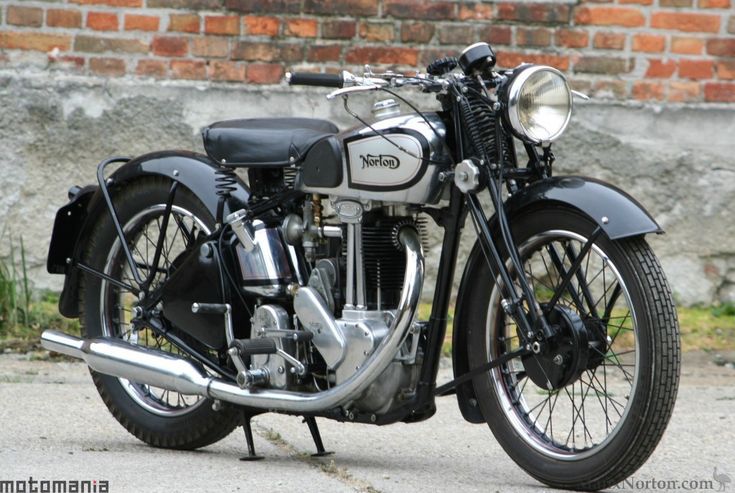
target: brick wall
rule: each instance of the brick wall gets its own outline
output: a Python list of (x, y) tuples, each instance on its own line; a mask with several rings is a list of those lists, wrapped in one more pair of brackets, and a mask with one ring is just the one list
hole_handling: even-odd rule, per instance
[(489, 41), (496, 49), (501, 67), (511, 67), (523, 61), (550, 64), (568, 72), (577, 88), (600, 98), (687, 102), (735, 102), (735, 14), (730, 0), (609, 0), (533, 3), (526, 1), (481, 2), (430, 0), (58, 0), (54, 1), (2, 0), (0, 14), (0, 67), (36, 69), (111, 77), (145, 77), (267, 84), (278, 83), (287, 69), (335, 71), (344, 66), (356, 70), (364, 63), (405, 69), (423, 67), (435, 57), (455, 53), (466, 45), (479, 40)]

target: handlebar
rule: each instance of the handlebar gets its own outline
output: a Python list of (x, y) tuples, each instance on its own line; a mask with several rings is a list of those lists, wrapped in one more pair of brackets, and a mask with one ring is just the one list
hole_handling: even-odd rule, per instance
[(299, 72), (286, 74), (286, 80), (291, 85), (296, 85), (315, 86), (339, 88), (344, 87), (344, 78), (342, 74), (309, 73), (300, 73)]

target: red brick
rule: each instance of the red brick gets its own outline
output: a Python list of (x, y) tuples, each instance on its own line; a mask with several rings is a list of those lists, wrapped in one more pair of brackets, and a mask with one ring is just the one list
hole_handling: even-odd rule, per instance
[(116, 13), (100, 12), (88, 12), (87, 17), (86, 26), (94, 30), (105, 31), (113, 31), (118, 30), (118, 17)]
[(368, 41), (387, 42), (392, 41), (395, 36), (395, 26), (393, 22), (360, 22), (359, 33), (360, 37)]
[(43, 10), (39, 8), (28, 7), (24, 7), (13, 5), (9, 5), (7, 9), (7, 16), (6, 20), (8, 24), (20, 26), (39, 27), (43, 25)]
[(159, 17), (144, 15), (126, 14), (125, 17), (124, 24), (125, 30), (153, 31), (157, 31), (159, 27), (160, 21)]
[[(262, 14), (266, 13), (281, 14), (287, 13), (298, 14), (301, 8), (302, 0), (225, 0), (224, 5), (228, 10), (246, 13), (255, 13)], [(204, 8), (214, 10), (222, 7), (222, 0), (198, 0), (204, 3), (209, 3), (213, 4)], [(192, 3), (192, 0), (157, 0), (155, 1), (178, 2), (184, 4), (183, 8), (197, 9), (197, 7), (186, 5)], [(152, 0), (148, 0), (149, 7)]]
[(680, 78), (693, 79), (713, 79), (713, 62), (708, 60), (691, 60), (683, 59), (679, 61), (679, 74)]
[(271, 63), (255, 63), (247, 65), (246, 77), (247, 81), (256, 84), (275, 84), (280, 82), (284, 75), (283, 67), (279, 64)]
[(72, 3), (88, 5), (104, 5), (116, 7), (143, 7), (143, 0), (68, 0)]
[(633, 51), (646, 52), (660, 52), (664, 51), (666, 43), (666, 38), (662, 36), (647, 34), (637, 34), (633, 36), (632, 45)]
[(452, 44), (465, 46), (473, 43), (477, 41), (474, 27), (470, 25), (454, 24), (447, 24), (439, 26), (439, 41), (443, 44)]
[(47, 17), (46, 22), (48, 27), (78, 28), (81, 27), (81, 12), (76, 10), (50, 9), (47, 12)]
[(659, 0), (659, 5), (662, 7), (691, 7), (693, 4), (693, 0)]
[(619, 0), (619, 2), (617, 3), (624, 4), (634, 4), (647, 5), (651, 5), (653, 4), (653, 0)]
[(208, 75), (211, 80), (226, 81), (241, 81), (245, 80), (245, 66), (241, 63), (229, 61), (212, 61), (208, 67)]
[(687, 32), (709, 32), (714, 33), (719, 31), (720, 23), (720, 17), (716, 15), (675, 12), (653, 12), (651, 19), (651, 27), (661, 29), (677, 30)]
[(177, 37), (172, 37), (158, 36), (153, 39), (151, 46), (151, 49), (154, 54), (159, 56), (176, 57), (188, 55), (188, 42), (187, 38)]
[(620, 50), (624, 49), (627, 35), (613, 32), (599, 32), (594, 35), (593, 44), (594, 48), (601, 49)]
[(540, 47), (549, 46), (551, 43), (551, 32), (549, 29), (539, 28), (528, 28), (518, 27), (516, 30), (516, 44), (519, 46), (531, 46)]
[(93, 74), (107, 76), (121, 76), (125, 74), (126, 68), (125, 61), (121, 59), (111, 58), (90, 58), (89, 65), (90, 70)]
[(301, 61), (303, 58), (303, 46), (300, 44), (285, 44), (279, 45), (272, 43), (260, 43), (247, 41), (238, 43), (232, 50), (232, 58), (236, 60), (261, 61), (264, 62), (288, 62)]
[(243, 22), (245, 27), (246, 33), (250, 35), (257, 35), (278, 36), (280, 25), (280, 21), (277, 17), (259, 16), (248, 16), (243, 18)]
[(617, 58), (601, 56), (583, 56), (574, 64), (574, 71), (578, 73), (605, 74), (618, 74), (630, 72), (631, 68), (631, 60), (623, 58)]
[(227, 38), (217, 37), (201, 37), (191, 39), (191, 49), (192, 55), (199, 57), (214, 58), (225, 58), (229, 53), (229, 41)]
[(726, 57), (735, 57), (735, 38), (716, 38), (712, 39), (708, 39), (706, 44), (707, 52), (710, 55)]
[(0, 49), (15, 49), (48, 52), (56, 48), (62, 51), (70, 51), (72, 36), (64, 35), (47, 34), (32, 32), (0, 32)]
[(240, 21), (238, 16), (206, 16), (204, 20), (204, 29), (207, 34), (224, 35), (239, 35), (240, 31)]
[(625, 7), (584, 7), (577, 9), (575, 16), (575, 23), (580, 24), (605, 25), (613, 25), (629, 27), (639, 27), (645, 25), (645, 17), (641, 11), (635, 8)]
[(735, 102), (735, 83), (722, 83), (710, 82), (705, 84), (704, 90), (705, 100), (709, 102)]
[(644, 77), (651, 78), (671, 78), (676, 71), (677, 65), (675, 61), (671, 60), (666, 60), (666, 61), (655, 59), (650, 59), (648, 68)]
[(318, 32), (318, 24), (316, 20), (310, 19), (291, 19), (285, 21), (284, 30), (284, 35), (289, 36), (308, 38), (313, 38), (317, 36)]
[(568, 24), (571, 12), (569, 5), (561, 4), (556, 4), (552, 2), (546, 3), (527, 3), (502, 3), (498, 4), (497, 15), (499, 19), (504, 20), (516, 21), (524, 23)]
[(197, 80), (202, 80), (206, 79), (206, 63), (198, 60), (171, 60), (170, 66), (173, 78)]
[(504, 26), (491, 25), (484, 28), (481, 28), (477, 39), (488, 42), (492, 45), (510, 45), (512, 42), (512, 31), (510, 27)]
[(307, 51), (307, 61), (314, 62), (320, 62), (339, 61), (341, 56), (342, 46), (340, 45), (315, 45), (309, 47)]
[(303, 12), (314, 14), (339, 15), (366, 16), (377, 16), (378, 10), (378, 2), (374, 0), (304, 0)]
[(644, 81), (634, 81), (632, 89), (632, 95), (635, 99), (642, 100), (665, 100), (665, 88), (664, 83)]
[(727, 28), (728, 33), (735, 34), (735, 16), (730, 16)]
[(587, 31), (581, 30), (565, 29), (563, 28), (556, 31), (555, 36), (555, 43), (560, 46), (571, 48), (586, 48), (589, 44), (589, 35)]
[(167, 73), (167, 64), (164, 62), (159, 60), (141, 59), (136, 66), (136, 74), (140, 76), (144, 76), (160, 78), (164, 78)]
[(680, 81), (669, 81), (668, 101), (675, 102), (691, 102), (700, 100), (701, 94), (700, 84), (698, 82)]
[(375, 64), (377, 63), (416, 66), (418, 62), (418, 51), (412, 48), (390, 47), (353, 47), (346, 53), (345, 62), (352, 64)]
[(322, 25), (321, 37), (327, 39), (352, 39), (356, 34), (356, 25), (355, 21), (324, 21)]
[(428, 43), (434, 35), (434, 27), (433, 23), (423, 22), (413, 22), (415, 23), (403, 22), (401, 28), (401, 38), (402, 42)]
[(194, 14), (175, 14), (170, 16), (168, 30), (173, 32), (200, 33), (200, 19), (198, 15)]
[(698, 6), (701, 8), (730, 8), (731, 4), (731, 0), (698, 0)]
[(684, 37), (673, 37), (671, 41), (671, 50), (673, 53), (686, 54), (692, 54), (697, 55), (702, 54), (704, 47), (704, 40), (696, 38)]
[(74, 50), (80, 52), (101, 53), (105, 52), (126, 53), (149, 53), (149, 45), (145, 41), (138, 39), (113, 38), (84, 35), (77, 35), (74, 42)]
[(384, 6), (384, 14), (403, 19), (451, 20), (455, 18), (455, 8), (454, 4), (448, 2), (430, 1), (422, 0), (418, 1), (414, 0), (386, 0)]
[(492, 5), (477, 3), (466, 4), (462, 3), (459, 7), (458, 19), (463, 21), (470, 20), (491, 20), (493, 17), (493, 9)]
[(533, 54), (512, 52), (504, 50), (498, 53), (498, 67), (511, 68), (517, 66), (522, 63), (532, 63), (551, 66), (560, 70), (565, 71), (569, 69), (569, 57), (549, 54)]
[(593, 85), (592, 89), (594, 97), (599, 98), (612, 98), (623, 99), (627, 96), (626, 92), (627, 92), (626, 82), (619, 80), (596, 80)]
[(731, 80), (735, 79), (735, 60), (730, 60), (726, 61), (717, 61), (716, 66), (717, 78), (725, 80)]
[(49, 53), (49, 61), (57, 66), (61, 68), (77, 71), (81, 71), (84, 67), (85, 63), (85, 58), (77, 56), (56, 56), (52, 57)]

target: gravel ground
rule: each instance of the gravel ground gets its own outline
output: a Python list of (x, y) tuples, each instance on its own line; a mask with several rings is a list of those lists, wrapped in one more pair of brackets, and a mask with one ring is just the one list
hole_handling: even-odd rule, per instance
[[(246, 449), (241, 429), (215, 445), (193, 453), (153, 449), (131, 437), (111, 416), (99, 398), (84, 364), (34, 359), (30, 355), (0, 354), (0, 481), (55, 480), (107, 480), (110, 492), (136, 491), (201, 491), (398, 492), (453, 491), (471, 492), (546, 491), (508, 458), (485, 425), (471, 425), (461, 419), (454, 397), (439, 398), (437, 415), (424, 423), (381, 427), (339, 423), (319, 420), (326, 447), (337, 454), (321, 459), (310, 458), (313, 447), (307, 428), (298, 418), (267, 414), (254, 419), (256, 449), (267, 459), (257, 462), (238, 462)], [(712, 479), (715, 471), (735, 479), (735, 368), (712, 364), (706, 354), (688, 354), (684, 361), (680, 391), (674, 414), (665, 436), (650, 460), (633, 477), (633, 482), (610, 491), (720, 490), (720, 483)], [(450, 370), (444, 367), (439, 380), (449, 380)]]

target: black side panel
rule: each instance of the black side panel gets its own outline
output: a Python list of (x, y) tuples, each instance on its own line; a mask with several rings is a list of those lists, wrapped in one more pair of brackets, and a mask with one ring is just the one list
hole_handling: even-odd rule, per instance
[(337, 187), (342, 183), (343, 177), (342, 152), (340, 144), (337, 138), (333, 137), (329, 137), (322, 140), (316, 144), (309, 150), (302, 166), (302, 173), (304, 184), (310, 187), (332, 188)]
[(219, 270), (216, 257), (213, 253), (216, 245), (213, 240), (209, 249), (203, 250), (212, 254), (205, 254), (201, 248), (196, 248), (174, 261), (175, 271), (163, 288), (163, 312), (165, 317), (177, 327), (212, 349), (220, 349), (226, 345), (225, 335), (222, 329), (224, 321), (223, 314), (196, 314), (192, 312), (191, 307), (194, 302), (205, 303), (221, 303)]

